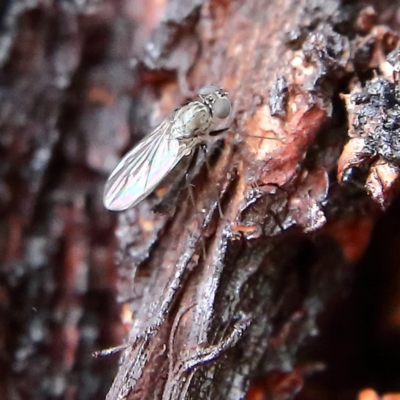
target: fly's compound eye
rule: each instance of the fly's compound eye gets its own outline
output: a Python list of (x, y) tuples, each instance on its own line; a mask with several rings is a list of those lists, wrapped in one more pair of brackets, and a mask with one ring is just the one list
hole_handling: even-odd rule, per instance
[(216, 117), (220, 119), (224, 119), (228, 117), (231, 111), (231, 104), (230, 100), (226, 97), (217, 97), (212, 105), (212, 110)]

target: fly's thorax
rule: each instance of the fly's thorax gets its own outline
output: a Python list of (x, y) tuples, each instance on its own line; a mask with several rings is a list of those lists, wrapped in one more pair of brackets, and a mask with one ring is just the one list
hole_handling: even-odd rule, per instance
[(174, 116), (174, 129), (171, 130), (175, 133), (175, 138), (179, 139), (188, 138), (202, 134), (207, 134), (210, 129), (212, 122), (212, 116), (208, 107), (202, 103), (196, 101), (188, 104), (177, 111)]

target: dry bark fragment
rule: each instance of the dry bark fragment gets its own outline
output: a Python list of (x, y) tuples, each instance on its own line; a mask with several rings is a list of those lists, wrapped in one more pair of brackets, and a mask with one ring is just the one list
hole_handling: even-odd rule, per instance
[[(346, 106), (349, 116), (349, 134), (350, 138), (338, 162), (338, 180), (351, 179), (355, 167), (359, 176), (364, 175), (366, 189), (376, 201), (384, 207), (391, 203), (395, 195), (399, 190), (396, 184), (398, 178), (399, 150), (399, 109), (398, 79), (393, 75), (389, 77), (378, 77), (367, 82), (365, 88), (355, 88), (351, 95), (345, 95)], [(398, 49), (388, 55), (388, 60), (395, 59)], [(393, 74), (398, 67), (396, 60), (394, 60)], [(393, 46), (397, 41), (397, 36), (393, 34)]]

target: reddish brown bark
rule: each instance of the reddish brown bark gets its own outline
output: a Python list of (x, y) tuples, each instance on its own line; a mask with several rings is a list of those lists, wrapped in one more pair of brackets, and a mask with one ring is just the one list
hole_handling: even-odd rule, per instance
[[(0, 191), (1, 234), (0, 285), (2, 364), (0, 398), (98, 398), (119, 399), (226, 399), (353, 398), (360, 389), (372, 386), (378, 391), (397, 391), (399, 350), (397, 246), (399, 205), (387, 209), (398, 194), (398, 52), (398, 2), (353, 2), (297, 0), (208, 1), (196, 0), (143, 1), (105, 0), (94, 4), (66, 1), (12, 2), (2, 9), (0, 124), (1, 128)], [(151, 210), (165, 191), (159, 190), (137, 206), (117, 216), (102, 209), (103, 181), (123, 152), (205, 84), (218, 84), (229, 92), (234, 107), (224, 141), (213, 147), (205, 164), (203, 155), (191, 172), (190, 194), (185, 181), (166, 194), (165, 215)], [(126, 343), (112, 386), (116, 357), (92, 359), (92, 351)], [(113, 298), (117, 281), (119, 299), (129, 331), (125, 337)], [(370, 235), (383, 212), (388, 212)], [(112, 237), (117, 218), (117, 241)]]
[[(188, 77), (189, 86), (200, 87), (204, 82), (219, 83), (230, 92), (235, 107), (230, 133), (210, 172), (205, 167), (193, 181), (196, 207), (182, 193), (173, 215), (159, 216), (150, 213), (151, 200), (126, 213), (120, 221), (125, 300), (132, 298), (133, 325), (120, 369), (108, 398), (207, 398), (235, 399), (244, 397), (250, 379), (273, 370), (284, 371), (295, 367), (295, 354), (301, 344), (313, 331), (317, 317), (342, 290), (351, 274), (351, 268), (325, 227), (329, 217), (346, 232), (355, 226), (357, 230), (368, 227), (367, 238), (378, 211), (367, 196), (354, 196), (354, 187), (335, 182), (334, 176), (337, 160), (346, 141), (345, 129), (346, 119), (337, 97), (350, 86), (356, 74), (379, 68), (383, 60), (378, 56), (394, 50), (398, 37), (386, 27), (374, 28), (375, 15), (372, 9), (343, 8), (337, 3), (319, 4), (320, 8), (307, 8), (308, 2), (243, 2), (227, 3), (215, 1), (204, 5), (197, 29), (201, 51)], [(180, 41), (164, 48), (159, 66), (165, 65), (164, 57), (172, 57), (185, 42), (180, 36)], [(168, 36), (168, 29), (161, 23), (150, 42), (156, 49), (162, 32)], [(290, 397), (302, 387), (300, 377), (282, 398)], [(360, 255), (367, 241), (358, 237), (352, 240)], [(215, 185), (217, 181), (224, 218), (219, 217)], [(185, 36), (187, 20), (175, 20)], [(131, 226), (142, 227), (132, 236), (126, 233)], [(167, 13), (180, 3), (171, 1), (167, 7)], [(148, 234), (148, 220), (153, 221), (152, 234)], [(334, 232), (339, 236), (344, 233), (335, 225)], [(245, 143), (238, 141), (234, 134), (245, 138)], [(258, 137), (272, 137), (279, 140), (263, 140)], [(298, 377), (303, 376), (303, 368), (299, 366)], [(368, 54), (362, 59), (357, 55), (361, 52)], [(359, 37), (367, 38), (368, 47)]]

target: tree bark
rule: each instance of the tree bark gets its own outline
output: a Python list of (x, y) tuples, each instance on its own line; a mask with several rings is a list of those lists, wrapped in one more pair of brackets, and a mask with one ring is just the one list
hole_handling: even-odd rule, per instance
[[(387, 240), (366, 250), (376, 223), (398, 194), (399, 153), (398, 24), (398, 1), (342, 3), (338, 0), (239, 0), (100, 1), (92, 4), (70, 1), (9, 1), (0, 11), (2, 23), (0, 85), (1, 167), (0, 172), (1, 254), (1, 345), (4, 350), (0, 398), (98, 398), (117, 399), (282, 399), (344, 398), (379, 380), (378, 390), (397, 390), (395, 368), (384, 382), (373, 369), (366, 371), (357, 364), (354, 348), (361, 352), (371, 341), (355, 346), (365, 321), (351, 321), (360, 309), (370, 316), (370, 330), (379, 325), (378, 339), (399, 337), (397, 316), (396, 224), (386, 216), (378, 233)], [(185, 101), (195, 99), (197, 90), (208, 83), (227, 89), (233, 104), (228, 131), (190, 171), (188, 179), (158, 190), (136, 206), (117, 215), (102, 209), (103, 182), (123, 153)], [(385, 314), (372, 314), (355, 287), (370, 288), (379, 261), (390, 267), (373, 292)], [(122, 356), (113, 382), (115, 358), (91, 358), (92, 351), (122, 343)], [(125, 337), (113, 298), (116, 285), (124, 321), (129, 330)], [(330, 329), (353, 332), (354, 338), (340, 336), (335, 347)], [(346, 362), (359, 374), (352, 380), (342, 371)], [(399, 207), (396, 201), (388, 215), (398, 216)], [(112, 237), (117, 218), (117, 242)], [(332, 349), (350, 356), (342, 359)], [(392, 295), (381, 295), (387, 287)], [(399, 349), (394, 340), (390, 349)]]
[[(146, 201), (121, 216), (119, 227), (123, 283), (122, 298), (131, 303), (133, 322), (120, 369), (107, 398), (157, 398), (236, 399), (245, 397), (251, 379), (271, 371), (295, 371), (297, 351), (306, 338), (316, 333), (317, 318), (342, 291), (352, 273), (349, 263), (359, 255), (342, 253), (337, 238), (353, 225), (360, 229), (372, 225), (380, 212), (365, 192), (359, 192), (353, 170), (355, 166), (368, 170), (382, 156), (373, 151), (362, 157), (351, 146), (340, 156), (347, 139), (347, 112), (340, 98), (341, 93), (357, 91), (355, 77), (383, 67), (386, 55), (397, 46), (398, 36), (388, 28), (376, 25), (377, 15), (372, 8), (363, 9), (357, 5), (342, 7), (339, 2), (276, 1), (216, 2), (204, 3), (197, 22), (198, 2), (170, 1), (164, 19), (156, 28), (147, 48), (157, 49), (158, 58), (151, 65), (157, 69), (171, 67), (176, 57), (200, 47), (198, 57), (192, 60), (188, 83), (180, 89), (197, 88), (206, 83), (219, 84), (229, 92), (234, 104), (230, 130), (223, 148), (214, 151), (211, 168), (204, 167), (192, 181), (194, 206), (185, 191), (177, 200), (175, 212), (166, 216), (151, 214), (152, 200)], [(384, 208), (390, 202), (396, 187), (386, 174), (378, 190), (369, 194)], [(291, 398), (301, 387), (303, 369), (309, 371), (313, 366), (302, 366), (281, 398)], [(174, 69), (181, 84), (188, 65), (176, 63)], [(362, 236), (352, 243), (360, 253), (369, 239)], [(343, 225), (334, 237), (327, 227), (329, 222)], [(347, 104), (350, 124), (352, 114), (361, 113)], [(340, 159), (339, 182), (334, 176)], [(397, 172), (396, 160), (389, 163)], [(220, 203), (223, 216), (217, 211)]]

